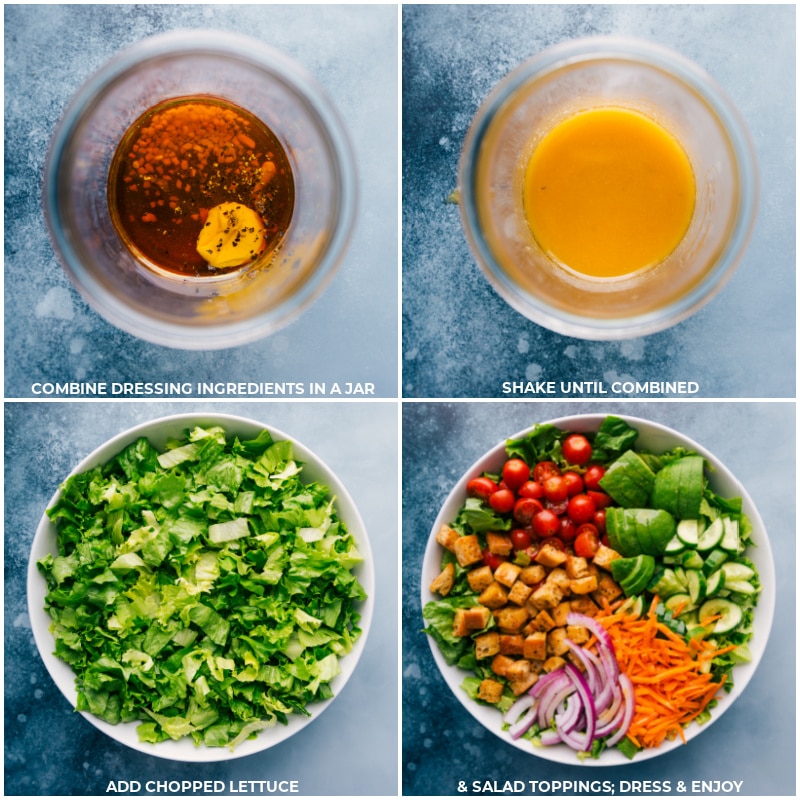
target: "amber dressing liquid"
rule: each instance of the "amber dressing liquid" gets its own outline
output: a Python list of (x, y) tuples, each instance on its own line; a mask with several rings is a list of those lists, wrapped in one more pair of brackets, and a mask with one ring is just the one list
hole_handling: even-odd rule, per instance
[[(113, 157), (109, 175), (108, 196), (112, 220), (127, 247), (153, 265), (177, 275), (206, 277), (238, 270), (278, 247), (291, 219), (294, 205), (294, 181), (287, 155), (272, 131), (251, 113), (223, 99), (207, 96), (191, 96), (167, 100), (148, 110), (128, 129)], [(210, 226), (221, 216), (208, 213), (220, 206), (250, 209), (250, 239), (226, 241), (225, 246), (236, 258), (228, 257), (223, 266), (212, 266), (213, 256), (202, 257), (198, 250), (198, 239), (204, 226)]]

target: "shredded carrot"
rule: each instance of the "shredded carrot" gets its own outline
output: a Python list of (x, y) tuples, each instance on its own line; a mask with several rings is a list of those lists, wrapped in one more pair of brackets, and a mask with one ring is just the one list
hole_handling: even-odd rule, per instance
[(612, 640), (620, 668), (630, 679), (634, 686), (635, 696), (635, 712), (626, 736), (641, 748), (659, 747), (666, 739), (672, 740), (679, 736), (685, 741), (684, 727), (702, 713), (725, 682), (725, 676), (718, 682), (714, 682), (709, 672), (702, 669), (711, 659), (730, 650), (734, 646), (715, 649), (706, 642), (688, 642), (657, 620), (655, 610), (657, 598), (644, 618), (636, 617), (607, 605), (595, 617), (607, 630)]

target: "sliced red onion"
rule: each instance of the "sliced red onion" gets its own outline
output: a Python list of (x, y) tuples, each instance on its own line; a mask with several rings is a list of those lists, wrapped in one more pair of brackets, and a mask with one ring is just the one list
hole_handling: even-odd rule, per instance
[(588, 750), (590, 747), (595, 735), (596, 721), (596, 711), (592, 695), (586, 680), (577, 668), (568, 663), (563, 667), (575, 686), (580, 697), (586, 719), (584, 742), (583, 750)]
[(518, 720), (521, 714), (531, 708), (535, 704), (535, 699), (527, 693), (520, 696), (509, 708), (504, 715), (503, 721), (508, 724), (512, 724)]
[(537, 719), (537, 709), (534, 703), (527, 712), (509, 727), (509, 732), (513, 740), (515, 740), (519, 738), (527, 732)]
[(607, 741), (607, 746), (611, 747), (617, 744), (625, 735), (631, 723), (635, 709), (635, 697), (633, 684), (627, 675), (623, 673), (619, 675), (619, 683), (623, 694), (625, 710), (622, 721), (616, 732)]

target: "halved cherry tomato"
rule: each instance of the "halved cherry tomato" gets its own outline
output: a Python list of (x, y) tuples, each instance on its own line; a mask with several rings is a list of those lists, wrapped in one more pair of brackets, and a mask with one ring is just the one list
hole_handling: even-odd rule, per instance
[(574, 522), (568, 517), (560, 517), (560, 529), (557, 536), (564, 542), (568, 543), (574, 540), (577, 534), (577, 528)]
[(485, 566), (489, 566), (492, 571), (496, 570), (506, 559), (499, 555), (492, 553), (487, 549), (482, 552), (482, 560)]
[(491, 508), (497, 512), (503, 514), (510, 512), (514, 508), (515, 502), (515, 495), (509, 488), (499, 489), (491, 494), (488, 501)]
[(529, 480), (524, 483), (518, 488), (517, 493), (519, 497), (528, 497), (536, 499), (541, 499), (544, 495), (544, 490), (540, 482)]
[(531, 533), (525, 529), (515, 529), (511, 531), (510, 537), (512, 544), (513, 550), (525, 550), (531, 546), (533, 541)]
[(531, 471), (529, 466), (524, 460), (517, 458), (512, 458), (505, 462), (502, 471), (502, 476), (503, 480), (510, 489), (516, 490), (526, 482), (530, 477)]
[(545, 497), (552, 502), (557, 503), (567, 499), (568, 495), (567, 483), (563, 476), (554, 476), (549, 478), (544, 482), (543, 486)]
[(540, 501), (533, 498), (519, 498), (514, 505), (513, 512), (514, 519), (521, 524), (525, 526), (530, 525), (535, 515), (542, 511), (543, 507)]
[(562, 516), (567, 513), (568, 505), (568, 499), (566, 499), (556, 502), (545, 499), (544, 508), (553, 511), (558, 516)]
[(551, 461), (544, 461), (536, 463), (532, 473), (534, 480), (540, 483), (544, 483), (549, 477), (556, 477), (561, 475), (561, 470), (555, 462)]
[(584, 489), (584, 481), (578, 473), (571, 471), (565, 471), (562, 476), (566, 483), (568, 496), (571, 497), (583, 493)]
[(564, 457), (568, 463), (581, 466), (588, 463), (592, 454), (592, 447), (587, 437), (581, 434), (571, 434), (562, 442), (562, 450)]
[(546, 509), (542, 510), (533, 517), (532, 524), (534, 532), (541, 538), (553, 537), (558, 534), (561, 524), (559, 517), (552, 511)]
[(488, 477), (482, 476), (470, 480), (467, 485), (467, 493), (471, 496), (478, 497), (486, 502), (491, 494), (498, 490), (498, 485)]
[[(586, 558), (592, 558), (597, 553), (600, 543), (596, 528), (593, 526), (583, 525), (578, 529), (578, 533), (574, 541), (574, 548), (576, 555)], [(587, 529), (591, 526), (591, 530)]]
[(568, 506), (567, 513), (570, 519), (578, 525), (592, 521), (596, 511), (596, 507), (594, 502), (590, 496), (586, 494), (580, 494), (570, 498)]
[(605, 475), (605, 467), (597, 464), (588, 465), (583, 477), (587, 489), (596, 491), (601, 489), (599, 481)]
[(602, 491), (588, 490), (586, 493), (594, 502), (597, 509), (604, 509), (611, 505), (612, 499), (609, 495)]
[(593, 517), (592, 522), (597, 528), (599, 533), (602, 536), (606, 534), (606, 512), (604, 509), (600, 509), (595, 512)]
[(566, 548), (564, 542), (560, 539), (556, 537), (550, 537), (541, 542), (541, 546), (550, 545), (555, 548), (564, 551)]

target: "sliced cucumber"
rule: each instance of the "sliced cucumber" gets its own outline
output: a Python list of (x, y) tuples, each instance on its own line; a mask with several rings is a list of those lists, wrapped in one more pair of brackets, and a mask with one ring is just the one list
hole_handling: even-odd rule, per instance
[(704, 563), (703, 570), (706, 575), (709, 575), (721, 567), (729, 558), (729, 554), (721, 549), (713, 549), (706, 558)]
[(724, 587), (724, 574), (721, 568), (708, 575), (706, 582), (706, 594), (709, 598), (715, 595)]
[(701, 571), (697, 569), (688, 569), (686, 573), (688, 592), (693, 605), (697, 605), (705, 599), (707, 595), (707, 583), (705, 577)]
[(755, 574), (754, 570), (745, 564), (738, 562), (728, 562), (722, 565), (721, 569), (724, 574), (726, 587), (729, 587), (730, 582), (745, 581), (749, 581)]
[(734, 629), (742, 622), (742, 612), (740, 607), (731, 601), (719, 597), (715, 597), (705, 601), (699, 610), (699, 617), (701, 621), (713, 617), (719, 616), (711, 628), (711, 632), (715, 634), (725, 633)]
[[(672, 612), (679, 615), (679, 618), (683, 619), (683, 614), (693, 608), (693, 603), (689, 594), (683, 593), (677, 593), (667, 598), (664, 602), (665, 607)], [(675, 609), (681, 609), (678, 611)]]
[(695, 519), (685, 519), (678, 523), (676, 532), (679, 539), (686, 545), (692, 547), (696, 547), (698, 543), (698, 538), (702, 528), (702, 524), (701, 520)]
[(724, 533), (719, 546), (724, 550), (735, 554), (739, 552), (740, 546), (739, 525), (737, 520), (730, 517), (724, 517), (723, 520)]
[(675, 555), (684, 551), (687, 545), (680, 539), (678, 535), (674, 535), (670, 540), (665, 547), (664, 551), (666, 555), (671, 556)]
[(725, 588), (731, 592), (743, 595), (750, 596), (756, 593), (755, 587), (747, 581), (727, 581), (726, 579)]
[(711, 550), (719, 546), (724, 534), (724, 526), (721, 518), (718, 517), (703, 531), (699, 534), (696, 549), (702, 552)]
[(676, 557), (676, 563), (687, 569), (702, 569), (704, 562), (702, 556), (695, 550), (688, 550)]

